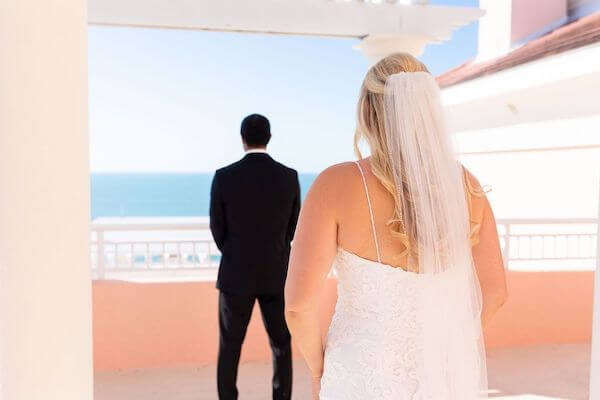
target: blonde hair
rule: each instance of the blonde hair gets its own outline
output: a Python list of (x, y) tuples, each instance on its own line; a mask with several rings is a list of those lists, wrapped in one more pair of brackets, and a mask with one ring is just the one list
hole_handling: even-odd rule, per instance
[[(370, 162), (372, 171), (387, 191), (393, 196), (395, 204), (394, 213), (387, 223), (391, 231), (393, 237), (397, 238), (404, 246), (404, 250), (399, 254), (395, 256), (395, 262), (403, 265), (412, 270), (418, 270), (417, 251), (415, 243), (417, 235), (417, 228), (414, 223), (414, 210), (408, 199), (411, 198), (407, 184), (402, 185), (404, 192), (401, 199), (396, 190), (385, 131), (384, 102), (384, 90), (387, 78), (391, 75), (403, 72), (429, 72), (425, 65), (409, 54), (403, 53), (395, 53), (384, 58), (369, 69), (362, 84), (358, 101), (358, 115), (354, 141), (355, 152), (359, 160), (363, 158), (359, 148), (359, 143), (362, 138), (366, 139), (371, 151), (371, 158)], [(404, 173), (402, 178), (405, 183)]]

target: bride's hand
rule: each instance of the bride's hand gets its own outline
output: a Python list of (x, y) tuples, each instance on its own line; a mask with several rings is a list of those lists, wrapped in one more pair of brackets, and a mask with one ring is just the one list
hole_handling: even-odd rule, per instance
[(319, 400), (319, 395), (321, 384), (321, 378), (320, 376), (318, 377), (312, 377), (312, 399), (315, 400)]

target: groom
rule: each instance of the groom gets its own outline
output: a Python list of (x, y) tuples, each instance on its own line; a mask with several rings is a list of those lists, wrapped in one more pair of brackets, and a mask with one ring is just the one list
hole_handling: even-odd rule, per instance
[(220, 340), (217, 371), (217, 385), (220, 400), (231, 400), (239, 398), (236, 383), (241, 348), (254, 305), (258, 301), (273, 354), (273, 400), (287, 400), (291, 399), (292, 373), (292, 361), (290, 335), (284, 317), (284, 284), (286, 277), (291, 242), (296, 227), (300, 206), (300, 191), (297, 172), (275, 161), (265, 150), (271, 137), (269, 121), (261, 115), (253, 114), (244, 119), (241, 126), (241, 136), (246, 155), (240, 160), (217, 171), (212, 182), (210, 209), (210, 228), (214, 239), (222, 254), (218, 276)]

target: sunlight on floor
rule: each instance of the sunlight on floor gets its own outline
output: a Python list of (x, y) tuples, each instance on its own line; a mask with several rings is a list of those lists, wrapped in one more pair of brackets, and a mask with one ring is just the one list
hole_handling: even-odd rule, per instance
[[(490, 350), (488, 354), (489, 384), (490, 388), (489, 397), (495, 400), (583, 400), (588, 398), (590, 350), (589, 344), (572, 344)], [(216, 399), (215, 376), (215, 367), (212, 365), (199, 367), (121, 371), (96, 373), (95, 400), (128, 400), (133, 399), (156, 400), (209, 400)], [(270, 382), (271, 366), (266, 363), (243, 363), (240, 368), (238, 385), (241, 400), (265, 400), (270, 398)], [(305, 400), (310, 398), (309, 374), (304, 362), (296, 362), (294, 368), (294, 399)]]

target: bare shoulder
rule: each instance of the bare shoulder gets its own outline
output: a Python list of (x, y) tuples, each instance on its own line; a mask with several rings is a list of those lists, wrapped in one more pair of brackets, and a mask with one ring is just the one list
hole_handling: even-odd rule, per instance
[(463, 167), (465, 174), (465, 184), (471, 199), (470, 211), (473, 212), (478, 209), (482, 219), (486, 219), (486, 215), (491, 215), (493, 220), (493, 213), (490, 202), (486, 195), (489, 190), (487, 190), (481, 185), (479, 181), (470, 171)]
[(308, 193), (306, 201), (313, 201), (323, 204), (325, 203), (332, 207), (344, 198), (351, 186), (351, 182), (356, 179), (358, 174), (356, 166), (354, 162), (344, 162), (333, 165), (327, 168), (318, 175), (311, 187)]
[(466, 187), (471, 195), (479, 197), (485, 197), (486, 191), (482, 186), (479, 181), (468, 169), (463, 166), (464, 174), (464, 178)]
[(476, 189), (481, 189), (482, 187), (479, 181), (467, 168), (463, 166), (463, 168), (465, 175), (466, 182), (468, 186)]
[(345, 162), (333, 165), (327, 168), (318, 175), (315, 181), (315, 185), (325, 185), (331, 187), (342, 186), (344, 182), (355, 177), (356, 171), (356, 167), (354, 162)]

